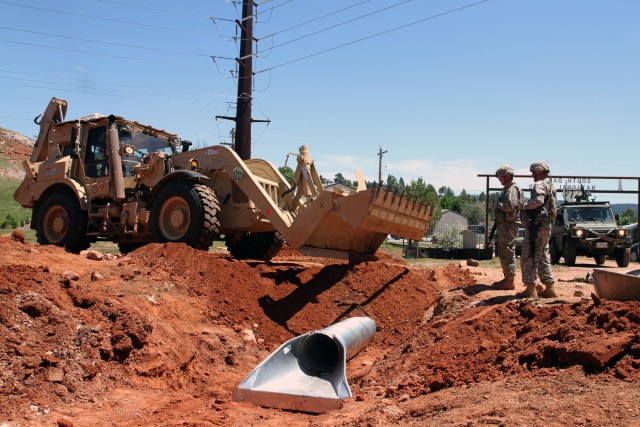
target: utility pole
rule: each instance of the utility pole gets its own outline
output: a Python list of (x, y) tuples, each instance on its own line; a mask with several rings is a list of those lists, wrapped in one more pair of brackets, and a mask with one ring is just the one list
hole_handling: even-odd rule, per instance
[(378, 185), (381, 186), (382, 184), (382, 160), (383, 154), (387, 153), (388, 151), (389, 150), (384, 150), (384, 152), (380, 146), (379, 148), (379, 154), (378, 152), (379, 160), (379, 176)]
[(238, 72), (237, 104), (235, 117), (223, 116), (215, 116), (218, 118), (235, 121), (236, 124), (233, 147), (236, 152), (243, 161), (251, 158), (251, 126), (252, 122), (270, 122), (270, 120), (252, 120), (252, 87), (253, 69), (252, 65), (253, 53), (253, 43), (254, 39), (253, 30), (253, 24), (254, 16), (253, 12), (255, 5), (253, 0), (243, 0), (242, 20), (236, 20), (236, 24), (240, 27), (241, 31), (240, 38), (240, 49), (239, 56), (236, 60), (239, 66)]
[(242, 21), (235, 21), (241, 30), (240, 43), (240, 54), (237, 60), (239, 67), (237, 98), (236, 121), (235, 150), (242, 160), (246, 160), (251, 158), (251, 134), (252, 78), (253, 71), (252, 67), (253, 51), (253, 9), (254, 7), (253, 0), (243, 0)]

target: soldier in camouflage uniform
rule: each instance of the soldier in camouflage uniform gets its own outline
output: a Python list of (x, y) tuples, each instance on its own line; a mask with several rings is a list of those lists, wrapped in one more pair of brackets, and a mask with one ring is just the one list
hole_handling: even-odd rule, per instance
[[(531, 164), (530, 169), (535, 182), (531, 192), (531, 198), (524, 204), (523, 218), (526, 231), (523, 244), (521, 260), (522, 279), (527, 289), (519, 295), (525, 298), (535, 298), (539, 296), (545, 298), (558, 297), (554, 287), (554, 281), (549, 256), (549, 243), (551, 232), (551, 226), (555, 218), (557, 202), (553, 185), (551, 180), (548, 176), (549, 172), (549, 165), (543, 161), (538, 161)], [(535, 281), (538, 276), (546, 288), (539, 295), (536, 291)]]
[(494, 216), (496, 224), (497, 237), (497, 251), (503, 271), (504, 278), (492, 284), (495, 289), (507, 290), (511, 290), (515, 289), (516, 264), (516, 258), (515, 249), (519, 226), (521, 222), (520, 215), (524, 202), (524, 198), (521, 190), (517, 184), (513, 181), (514, 169), (508, 165), (503, 165), (496, 172), (496, 176), (500, 181), (503, 186), (503, 190), (500, 195), (496, 206), (494, 210)]

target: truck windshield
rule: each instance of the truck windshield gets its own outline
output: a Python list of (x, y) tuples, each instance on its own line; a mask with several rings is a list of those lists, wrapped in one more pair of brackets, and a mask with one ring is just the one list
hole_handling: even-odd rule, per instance
[(610, 222), (614, 221), (614, 217), (610, 208), (602, 207), (591, 207), (587, 208), (582, 208), (568, 209), (567, 212), (569, 221), (572, 222), (597, 221), (600, 222)]

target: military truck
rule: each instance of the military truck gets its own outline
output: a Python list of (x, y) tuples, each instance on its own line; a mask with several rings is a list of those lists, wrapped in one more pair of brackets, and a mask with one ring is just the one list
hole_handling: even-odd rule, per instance
[(603, 265), (608, 256), (615, 256), (618, 267), (627, 267), (630, 260), (630, 245), (627, 238), (629, 232), (623, 227), (617, 227), (616, 218), (608, 202), (580, 201), (572, 201), (576, 198), (571, 198), (558, 207), (556, 220), (552, 227), (552, 232), (550, 243), (551, 263), (559, 263), (561, 257), (567, 266), (574, 266), (578, 255), (582, 256), (593, 257), (597, 265)]
[(300, 147), (294, 176), (285, 178), (272, 163), (258, 159), (243, 160), (227, 146), (214, 146), (191, 150), (191, 143), (171, 133), (117, 116), (92, 115), (65, 122), (67, 101), (53, 98), (43, 114), (35, 118), (40, 130), (30, 159), (24, 161), (26, 175), (13, 197), (23, 207), (32, 208), (31, 228), (35, 229), (38, 243), (58, 245), (77, 253), (99, 239), (116, 242), (123, 253), (152, 242), (183, 242), (197, 249), (208, 250), (214, 241), (223, 237), (230, 254), (236, 258), (269, 259), (277, 253), (285, 240), (291, 247), (311, 256), (362, 259), (373, 254), (390, 233), (417, 240), (426, 233), (434, 208), (380, 189), (367, 189), (362, 174), (357, 174), (358, 188), (356, 192), (325, 191), (307, 146)]

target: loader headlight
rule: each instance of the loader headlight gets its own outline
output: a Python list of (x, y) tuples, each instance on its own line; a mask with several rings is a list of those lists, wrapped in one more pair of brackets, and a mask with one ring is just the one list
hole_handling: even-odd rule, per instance
[(199, 167), (199, 163), (196, 159), (192, 159), (190, 162), (191, 169), (192, 171), (196, 171)]
[(625, 229), (618, 229), (617, 232), (617, 236), (620, 238), (624, 238), (626, 235), (627, 230)]
[(576, 229), (575, 228), (574, 233), (575, 236), (580, 238), (584, 236), (584, 230), (582, 229)]

